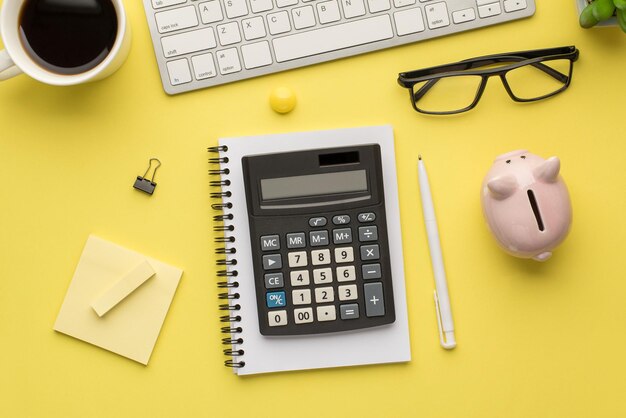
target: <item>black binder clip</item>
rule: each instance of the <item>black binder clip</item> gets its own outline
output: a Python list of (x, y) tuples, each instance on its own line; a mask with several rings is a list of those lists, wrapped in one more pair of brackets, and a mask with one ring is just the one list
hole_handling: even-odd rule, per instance
[[(143, 176), (139, 176), (138, 175), (133, 187), (138, 190), (142, 191), (150, 195), (153, 194), (157, 185), (154, 181), (157, 169), (160, 167), (161, 163), (157, 158), (151, 158), (149, 161), (149, 165), (146, 171)], [(153, 161), (157, 163), (154, 169), (151, 179), (149, 181), (146, 177), (152, 166)]]

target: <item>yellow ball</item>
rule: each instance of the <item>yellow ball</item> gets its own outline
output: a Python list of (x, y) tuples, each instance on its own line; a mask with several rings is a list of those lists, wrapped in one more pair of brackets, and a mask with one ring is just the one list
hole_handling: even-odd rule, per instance
[(279, 113), (283, 114), (291, 112), (295, 108), (296, 104), (296, 97), (293, 91), (286, 87), (278, 87), (271, 92), (270, 99), (270, 104), (273, 110)]

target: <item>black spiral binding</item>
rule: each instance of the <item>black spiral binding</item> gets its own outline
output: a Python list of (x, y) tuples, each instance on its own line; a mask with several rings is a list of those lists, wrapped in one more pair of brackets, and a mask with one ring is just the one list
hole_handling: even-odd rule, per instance
[(219, 191), (210, 191), (210, 198), (220, 201), (211, 205), (212, 209), (222, 213), (213, 217), (214, 225), (213, 230), (224, 235), (216, 237), (214, 241), (218, 246), (215, 251), (216, 255), (222, 255), (226, 258), (218, 258), (216, 262), (218, 268), (217, 277), (224, 280), (218, 281), (218, 288), (227, 290), (218, 295), (219, 299), (226, 302), (219, 305), (220, 311), (227, 311), (228, 314), (220, 317), (220, 321), (229, 325), (221, 327), (221, 333), (230, 335), (222, 340), (222, 344), (230, 347), (223, 350), (224, 354), (232, 358), (224, 361), (225, 367), (240, 368), (245, 366), (245, 361), (238, 361), (236, 357), (244, 355), (244, 351), (241, 347), (244, 341), (236, 335), (242, 333), (242, 328), (237, 324), (241, 321), (241, 317), (238, 313), (242, 307), (235, 301), (241, 296), (235, 291), (239, 286), (239, 282), (235, 279), (239, 273), (235, 268), (237, 261), (234, 257), (236, 250), (234, 246), (235, 239), (233, 235), (235, 228), (228, 222), (233, 220), (233, 214), (224, 211), (233, 207), (232, 203), (226, 200), (232, 197), (232, 192), (225, 189), (232, 183), (225, 177), (231, 172), (225, 165), (230, 161), (224, 155), (228, 150), (227, 146), (208, 147), (209, 153), (216, 153), (220, 156), (208, 158), (211, 166), (209, 176), (219, 176), (219, 180), (210, 180), (210, 188), (219, 188)]

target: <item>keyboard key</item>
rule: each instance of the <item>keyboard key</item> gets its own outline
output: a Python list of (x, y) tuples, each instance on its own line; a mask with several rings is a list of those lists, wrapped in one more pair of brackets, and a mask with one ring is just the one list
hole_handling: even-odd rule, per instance
[(373, 244), (375, 245), (365, 245), (360, 247), (360, 250), (361, 260), (365, 261), (370, 260), (378, 260), (380, 257), (379, 248), (378, 244)]
[(341, 0), (341, 4), (344, 11), (344, 16), (348, 19), (365, 15), (366, 14), (365, 5), (363, 0)]
[(336, 263), (344, 263), (353, 262), (354, 260), (353, 248), (351, 247), (342, 247), (340, 248), (335, 248), (334, 252), (335, 256), (335, 259)]
[(354, 284), (350, 285), (338, 286), (338, 293), (339, 299), (340, 301), (355, 300), (358, 298), (357, 286)]
[(394, 19), (396, 26), (397, 34), (401, 36), (409, 34), (421, 32), (425, 30), (422, 16), (422, 12), (420, 8), (412, 8), (414, 9), (403, 10), (399, 12), (394, 13)]
[(273, 62), (272, 61), (269, 43), (266, 41), (245, 45), (241, 47), (241, 51), (243, 58), (244, 64), (246, 69), (251, 69), (269, 65)]
[(321, 24), (325, 24), (337, 21), (339, 21), (341, 18), (338, 5), (336, 0), (331, 0), (316, 4), (318, 15), (319, 20)]
[(368, 5), (371, 13), (376, 13), (382, 11), (388, 10), (392, 7), (389, 0), (368, 0)]
[(195, 8), (194, 6), (187, 6), (157, 13), (156, 12), (155, 17), (159, 33), (166, 33), (178, 30), (180, 30), (196, 26), (199, 24)]
[(154, 9), (156, 9), (170, 6), (175, 5), (182, 4), (186, 2), (186, 0), (152, 0), (152, 4)]
[(171, 61), (167, 63), (167, 67), (171, 85), (177, 85), (187, 83), (192, 80), (191, 74), (188, 63), (187, 59), (179, 59), (181, 60)]
[(291, 271), (290, 274), (290, 279), (291, 285), (295, 287), (298, 286), (303, 286), (308, 285), (310, 284), (310, 280), (309, 271), (307, 270), (298, 270), (296, 271)]
[[(309, 225), (312, 227), (322, 227), (326, 225), (327, 223), (327, 219), (324, 217), (314, 217), (309, 219)], [(312, 6), (308, 6), (306, 7), (311, 7), (312, 10)]]
[(364, 288), (365, 308), (367, 317), (371, 317), (384, 316), (385, 312), (384, 302), (383, 298), (383, 294), (382, 283), (364, 283)]
[(362, 265), (362, 275), (364, 280), (380, 279), (381, 277), (381, 265), (377, 263), (375, 264), (366, 264)]
[(321, 269), (317, 269), (313, 270), (313, 275), (314, 283), (317, 284), (322, 284), (331, 283), (333, 280), (332, 274), (332, 270), (329, 268), (325, 268)]
[(345, 24), (332, 26), (275, 39), (273, 41), (277, 63), (337, 50), (391, 38), (394, 36), (389, 15), (380, 15), (375, 17), (356, 21), (351, 21)]
[(348, 215), (337, 215), (332, 218), (332, 220), (333, 224), (338, 225), (343, 225), (348, 224), (351, 220), (350, 216)]
[(298, 324), (309, 323), (313, 322), (313, 312), (311, 307), (306, 308), (294, 309), (294, 313), (295, 323)]
[(359, 227), (358, 231), (359, 233), (359, 241), (363, 242), (374, 241), (378, 240), (378, 236), (377, 227), (375, 226), (369, 226), (367, 227)]
[(277, 311), (272, 311), (268, 312), (268, 322), (270, 327), (280, 326), (284, 326), (288, 324), (287, 318), (287, 314), (286, 310), (275, 310)]
[(351, 304), (346, 304), (340, 305), (340, 316), (342, 320), (358, 319), (359, 317), (359, 305), (355, 303)]
[(447, 8), (446, 3), (440, 2), (441, 3), (430, 4), (425, 6), (426, 18), (428, 25), (429, 29), (434, 29), (449, 26), (449, 20)]
[(281, 8), (291, 6), (298, 4), (298, 0), (276, 0), (276, 3), (277, 7)]
[(283, 273), (269, 273), (264, 275), (264, 280), (266, 289), (271, 289), (284, 287), (284, 284)]
[(164, 56), (168, 58), (213, 48), (217, 46), (215, 36), (212, 28), (206, 28), (202, 29), (175, 35), (164, 37), (160, 40), (163, 48)]
[(282, 267), (282, 259), (281, 254), (274, 254), (270, 255), (264, 255), (262, 259), (263, 265), (264, 270), (268, 270), (281, 269)]
[(416, 2), (416, 0), (394, 0), (394, 6), (398, 8), (415, 4)]
[(217, 73), (211, 52), (206, 54), (200, 55), (192, 57), (192, 65), (194, 70), (195, 78), (199, 80), (215, 77)]
[(358, 221), (362, 223), (371, 222), (373, 222), (376, 218), (376, 217), (375, 213), (371, 212), (366, 212), (368, 213), (360, 213), (358, 216)]
[(311, 304), (311, 290), (309, 289), (301, 289), (299, 290), (293, 290), (292, 293), (292, 303), (295, 305), (302, 305)]
[(279, 236), (277, 235), (267, 235), (265, 236), (261, 236), (261, 247), (262, 251), (280, 250), (280, 243)]
[(266, 36), (266, 31), (263, 19), (260, 15), (256, 17), (242, 20), (242, 25), (244, 34), (244, 38), (249, 41), (250, 40), (261, 38)]
[(323, 265), (330, 264), (331, 260), (330, 254), (330, 250), (326, 249), (322, 250), (316, 250), (311, 252), (311, 256), (312, 264), (315, 265)]
[(304, 248), (306, 244), (305, 241), (305, 234), (303, 233), (289, 233), (291, 234), (287, 234), (286, 238), (287, 242), (287, 248), (292, 249), (300, 248)]
[(287, 11), (281, 11), (276, 13), (268, 14), (267, 17), (269, 29), (270, 34), (275, 35), (287, 32), (291, 30), (291, 26), (289, 20), (289, 15)]
[(224, 5), (227, 17), (231, 19), (243, 16), (248, 14), (248, 10), (246, 0), (225, 0)]
[(322, 303), (333, 302), (334, 300), (334, 291), (333, 287), (318, 287), (320, 288), (315, 288), (315, 295), (316, 303)]
[(239, 60), (239, 56), (236, 48), (225, 49), (227, 50), (218, 51), (216, 54), (218, 62), (218, 66), (221, 74), (224, 75), (241, 71), (241, 65)]
[(316, 308), (317, 312), (317, 320), (320, 322), (328, 321), (332, 321), (336, 320), (336, 310), (334, 305), (325, 305), (323, 306), (319, 306)]
[(452, 13), (453, 22), (456, 24), (462, 23), (470, 21), (475, 20), (475, 12), (473, 8), (468, 8), (470, 9), (467, 9), (456, 11)]
[(526, 0), (505, 0), (504, 3), (504, 10), (508, 13), (517, 11), (522, 10), (527, 8), (527, 5)]
[(273, 4), (272, 0), (250, 0), (251, 8), (254, 13), (258, 13), (266, 11), (273, 9)]
[(340, 229), (334, 229), (333, 232), (333, 243), (336, 244), (343, 244), (352, 243), (352, 230), (349, 228), (342, 228)]
[(204, 24), (208, 24), (216, 22), (223, 20), (223, 15), (222, 10), (220, 4), (218, 0), (214, 0), (206, 2), (199, 4), (199, 8), (201, 19)]
[(274, 292), (266, 292), (266, 303), (268, 308), (281, 307), (286, 306), (286, 296), (285, 291), (278, 291)]
[(354, 266), (346, 266), (344, 267), (337, 267), (336, 270), (337, 280), (340, 282), (355, 281), (356, 279), (355, 268)]
[(232, 22), (221, 25), (218, 25), (216, 28), (221, 45), (225, 46), (241, 42), (241, 36), (237, 22)]
[(303, 7), (292, 9), (292, 16), (295, 29), (302, 29), (310, 27), (315, 26), (316, 22), (312, 5), (308, 5)]
[(494, 4), (490, 4), (478, 7), (478, 14), (480, 18), (485, 18), (495, 16), (501, 14), (501, 8), (500, 3), (492, 3)]
[(480, 6), (488, 4), (497, 3), (499, 3), (500, 0), (476, 0), (477, 5)]
[(310, 245), (313, 246), (327, 246), (329, 243), (328, 231), (324, 230), (322, 231), (316, 231), (310, 232)]
[(296, 267), (303, 267), (307, 266), (308, 262), (307, 255), (306, 251), (301, 251), (297, 252), (292, 252), (288, 253), (288, 259), (289, 267), (293, 268)]

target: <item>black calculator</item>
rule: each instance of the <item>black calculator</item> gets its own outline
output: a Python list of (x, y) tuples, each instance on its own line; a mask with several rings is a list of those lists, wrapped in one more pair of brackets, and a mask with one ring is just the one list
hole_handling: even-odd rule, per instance
[(243, 166), (253, 259), (254, 278), (240, 278), (254, 280), (260, 331), (262, 335), (303, 335), (346, 331), (385, 325), (395, 322), (395, 314), (382, 173), (380, 146), (374, 144), (249, 156), (243, 158)]

